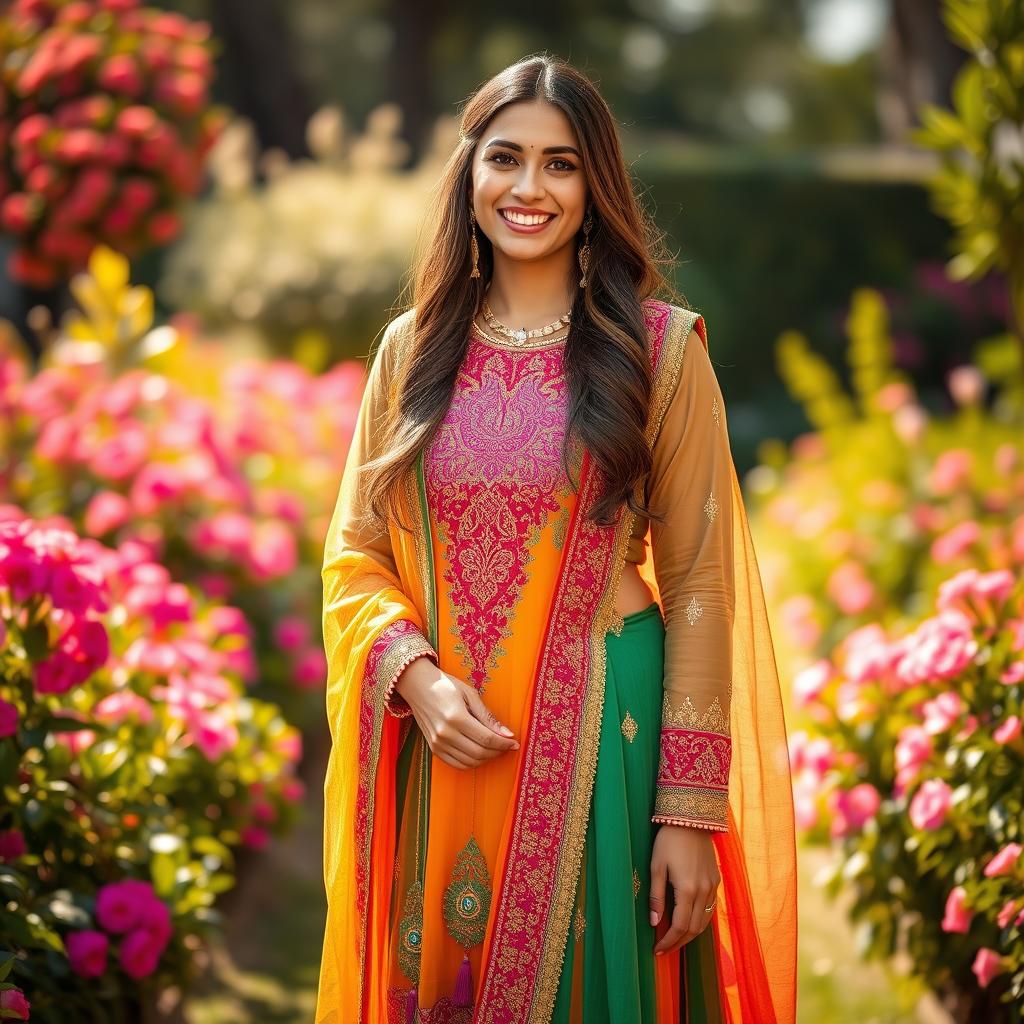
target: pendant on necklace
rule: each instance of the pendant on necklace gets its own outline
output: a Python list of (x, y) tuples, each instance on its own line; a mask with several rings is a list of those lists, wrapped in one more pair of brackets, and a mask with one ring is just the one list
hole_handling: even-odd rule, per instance
[(515, 332), (515, 339), (521, 344), (525, 343), (528, 337), (527, 331), (524, 327)]

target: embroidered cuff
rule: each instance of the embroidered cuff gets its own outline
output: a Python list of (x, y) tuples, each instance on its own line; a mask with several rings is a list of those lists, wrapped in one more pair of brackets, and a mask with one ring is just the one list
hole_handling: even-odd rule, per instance
[(385, 709), (395, 717), (406, 717), (412, 714), (411, 706), (394, 690), (398, 680), (406, 666), (419, 657), (426, 656), (438, 665), (438, 655), (414, 623), (407, 619), (399, 619), (384, 629), (371, 647), (366, 669), (368, 681), (374, 688), (382, 690)]
[(685, 825), (719, 831), (728, 831), (728, 782), (731, 757), (731, 741), (729, 736), (718, 733), (690, 730), (667, 725), (662, 728), (661, 737), (659, 771), (656, 787), (654, 822)]

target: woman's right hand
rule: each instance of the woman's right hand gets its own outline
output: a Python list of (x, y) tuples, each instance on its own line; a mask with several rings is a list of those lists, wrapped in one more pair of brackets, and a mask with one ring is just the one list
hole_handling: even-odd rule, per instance
[(442, 671), (429, 658), (421, 657), (411, 662), (400, 675), (394, 688), (408, 704), (432, 752), (446, 763), (456, 768), (467, 769), (477, 767), (519, 746), (512, 731), (498, 721), (487, 707), (474, 687)]

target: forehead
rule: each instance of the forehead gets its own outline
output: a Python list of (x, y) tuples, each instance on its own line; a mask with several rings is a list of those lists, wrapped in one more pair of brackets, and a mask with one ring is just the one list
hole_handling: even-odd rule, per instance
[(568, 119), (561, 109), (543, 100), (514, 102), (499, 110), (488, 124), (482, 136), (481, 146), (486, 146), (491, 139), (497, 137), (529, 147), (534, 145), (538, 150), (549, 146), (570, 145), (579, 146), (579, 141)]

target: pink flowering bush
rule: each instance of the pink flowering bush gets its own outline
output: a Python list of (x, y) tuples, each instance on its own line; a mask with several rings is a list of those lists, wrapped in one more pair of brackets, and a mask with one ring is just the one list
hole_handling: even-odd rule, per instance
[(873, 623), (853, 631), (831, 654), (803, 670), (795, 687), (796, 702), (808, 725), (790, 734), (798, 822), (809, 841), (831, 845), (836, 853), (830, 891), (852, 890), (851, 916), (861, 927), (865, 953), (884, 958), (901, 949), (910, 955), (914, 969), (944, 1000), (958, 1021), (1008, 1020), (1008, 1006), (1024, 1001), (1024, 793), (1024, 579), (1018, 571), (965, 569), (940, 584), (932, 614), (898, 636)]
[(15, 955), (1, 959), (0, 994), (16, 1002), (15, 988), (31, 999), (33, 1021), (101, 1020), (116, 1006), (123, 1019), (137, 1019), (143, 984), (185, 988), (191, 976), (193, 951), (216, 923), (215, 896), (234, 885), (236, 848), (261, 848), (269, 835), (290, 828), (304, 787), (294, 771), (302, 749), (299, 735), (274, 706), (248, 696), (240, 670), (248, 664), (249, 635), (241, 614), (197, 587), (181, 584), (137, 538), (111, 546), (77, 535), (65, 519), (34, 520), (12, 506), (0, 507), (0, 783), (6, 800), (0, 805), (0, 950)]
[(82, 267), (97, 242), (134, 255), (179, 235), (181, 202), (199, 192), (204, 160), (225, 122), (224, 111), (210, 107), (208, 94), (212, 71), (209, 25), (171, 12), (139, 6), (138, 0), (13, 0), (0, 15), (0, 97), (0, 228), (19, 239), (7, 268), (13, 278), (35, 287), (49, 287)]
[(772, 442), (761, 447), (761, 463), (746, 479), (765, 583), (777, 622), (780, 642), (793, 655), (804, 658), (824, 655), (853, 630), (873, 622), (894, 629), (910, 625), (934, 597), (940, 582), (959, 569), (1024, 571), (1024, 409), (1008, 387), (985, 401), (990, 385), (977, 367), (963, 364), (948, 375), (951, 414), (939, 416), (928, 412), (909, 377), (894, 365), (888, 310), (879, 293), (863, 288), (855, 294), (847, 322), (852, 393), (848, 393), (825, 360), (810, 350), (804, 337), (790, 331), (779, 339), (778, 356), (781, 374), (815, 429), (787, 446)]
[(66, 320), (61, 341), (50, 350), (34, 375), (25, 361), (0, 348), (0, 427), (10, 458), (0, 464), (0, 499), (41, 515), (58, 507), (79, 533), (112, 545), (139, 544), (176, 579), (190, 581), (234, 608), (217, 612), (227, 628), (248, 640), (235, 646), (233, 666), (257, 694), (280, 704), (297, 725), (320, 720), (326, 668), (320, 634), (320, 566), (324, 541), (365, 378), (364, 366), (350, 361), (318, 376), (287, 360), (232, 359), (210, 342), (199, 347), (187, 318), (163, 327), (153, 326), (150, 292), (129, 286), (127, 262), (101, 247), (91, 257), (89, 274), (78, 275), (71, 284), (83, 309)]

